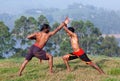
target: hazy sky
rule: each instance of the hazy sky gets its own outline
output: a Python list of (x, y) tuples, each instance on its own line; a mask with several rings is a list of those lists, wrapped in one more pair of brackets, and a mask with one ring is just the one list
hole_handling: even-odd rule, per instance
[(98, 7), (100, 7), (113, 10), (120, 10), (120, 0), (0, 0), (0, 13), (6, 12), (11, 13), (18, 13), (23, 11), (27, 9), (40, 8), (44, 7), (47, 8), (51, 7), (58, 8), (62, 8), (62, 9), (67, 7), (69, 5), (75, 3), (81, 3), (85, 5), (87, 4), (92, 5)]

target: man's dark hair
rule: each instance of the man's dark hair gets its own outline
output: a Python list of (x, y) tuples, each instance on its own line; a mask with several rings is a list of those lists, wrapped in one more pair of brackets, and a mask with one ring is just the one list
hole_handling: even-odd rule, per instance
[(40, 32), (41, 31), (42, 31), (46, 29), (50, 29), (50, 26), (48, 24), (44, 24), (42, 25), (41, 26)]
[(72, 27), (68, 27), (68, 29), (72, 32), (74, 32), (76, 30)]

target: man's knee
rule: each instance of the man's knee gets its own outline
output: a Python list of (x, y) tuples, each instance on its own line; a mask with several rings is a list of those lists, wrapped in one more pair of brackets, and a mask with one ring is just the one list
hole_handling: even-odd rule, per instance
[(29, 61), (30, 60), (24, 60), (24, 61), (21, 66), (26, 66)]
[(26, 64), (31, 60), (25, 60), (24, 63)]
[(64, 61), (65, 60), (68, 60), (69, 59), (69, 55), (66, 55), (62, 57)]
[(54, 56), (50, 55), (50, 58), (53, 59), (53, 57)]
[(53, 56), (51, 54), (47, 54), (47, 55), (49, 59), (53, 59)]
[(87, 62), (85, 63), (91, 66), (94, 66), (94, 63), (90, 61), (91, 62)]

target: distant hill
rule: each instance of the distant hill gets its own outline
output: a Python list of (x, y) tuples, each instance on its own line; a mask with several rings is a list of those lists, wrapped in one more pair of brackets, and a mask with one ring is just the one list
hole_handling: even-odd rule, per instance
[(106, 10), (102, 8), (97, 8), (93, 6), (89, 5), (86, 5), (74, 3), (74, 4), (68, 6), (68, 8), (64, 9), (51, 8), (47, 9), (43, 8), (35, 9), (31, 9), (27, 10), (22, 13), (18, 15), (18, 13), (16, 16), (12, 16), (8, 14), (0, 14), (0, 20), (4, 21), (11, 29), (11, 26), (14, 26), (14, 21), (12, 20), (16, 20), (19, 17), (23, 15), (26, 16), (32, 16), (36, 18), (40, 15), (42, 14), (46, 16), (48, 19), (50, 23), (52, 23), (56, 21), (60, 22), (66, 17), (64, 16), (69, 16), (71, 19), (76, 20), (88, 20), (92, 21), (95, 25), (95, 26), (100, 28), (101, 31), (105, 34), (119, 34), (120, 32), (120, 11), (114, 11)]
[(14, 27), (14, 23), (15, 19), (16, 19), (14, 15), (6, 14), (8, 13), (2, 13), (4, 14), (0, 14), (0, 21), (3, 21), (10, 29)]

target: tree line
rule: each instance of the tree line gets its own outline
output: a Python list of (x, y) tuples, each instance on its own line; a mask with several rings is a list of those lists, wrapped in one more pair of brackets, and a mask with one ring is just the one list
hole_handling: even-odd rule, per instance
[[(20, 57), (25, 56), (31, 44), (32, 45), (34, 41), (35, 40), (29, 40), (26, 38), (28, 34), (39, 31), (41, 25), (45, 23), (50, 24), (50, 23), (44, 15), (40, 15), (36, 20), (34, 17), (30, 17), (22, 16), (15, 21), (14, 24), (14, 28), (10, 31), (8, 26), (5, 25), (4, 22), (0, 21), (0, 54), (0, 58), (13, 57)], [(120, 48), (118, 45), (118, 41), (113, 37), (105, 36), (107, 37), (102, 37), (102, 34), (99, 28), (94, 26), (94, 25), (91, 21), (85, 20), (87, 21), (80, 20), (76, 20), (78, 21), (73, 20), (72, 22), (71, 20), (70, 26), (74, 27), (75, 28), (75, 32), (78, 34), (79, 38), (80, 46), (85, 50), (87, 54), (96, 55), (103, 55), (112, 57), (113, 56), (120, 56)], [(62, 28), (57, 34), (50, 38), (50, 39), (46, 45), (44, 49), (48, 52), (49, 52), (55, 56), (61, 56), (67, 53), (72, 52), (71, 50), (71, 46), (70, 45), (68, 36), (66, 34)], [(53, 30), (61, 23), (57, 22), (54, 22), (51, 26), (51, 30)]]

